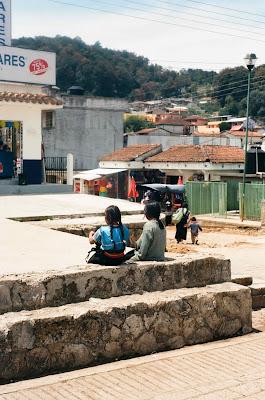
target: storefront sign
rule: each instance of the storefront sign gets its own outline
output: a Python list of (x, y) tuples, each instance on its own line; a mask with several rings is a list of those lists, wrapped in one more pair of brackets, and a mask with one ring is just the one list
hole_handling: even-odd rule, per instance
[(46, 52), (10, 47), (0, 46), (0, 81), (18, 82), (51, 85), (56, 85), (56, 57), (55, 53)]
[(11, 46), (11, 0), (0, 0), (0, 46)]

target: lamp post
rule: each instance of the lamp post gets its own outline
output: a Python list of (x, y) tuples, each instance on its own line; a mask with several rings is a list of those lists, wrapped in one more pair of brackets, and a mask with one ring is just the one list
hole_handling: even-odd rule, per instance
[(245, 204), (246, 182), (246, 178), (247, 156), (248, 142), (249, 120), (249, 112), (250, 96), (250, 92), (251, 74), (253, 69), (254, 69), (257, 58), (255, 54), (253, 53), (249, 53), (251, 54), (247, 54), (245, 58), (244, 58), (246, 66), (248, 70), (248, 81), (247, 102), (246, 123), (245, 145), (244, 162), (243, 183), (242, 193), (241, 206), (241, 216), (240, 214), (241, 221), (243, 221), (245, 216)]

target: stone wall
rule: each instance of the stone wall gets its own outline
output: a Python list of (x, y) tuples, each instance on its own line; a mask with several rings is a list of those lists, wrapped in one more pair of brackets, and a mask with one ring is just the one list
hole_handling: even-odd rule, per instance
[(113, 267), (91, 265), (72, 267), (60, 272), (51, 272), (43, 274), (36, 274), (0, 277), (0, 314), (13, 311), (40, 309), (44, 307), (54, 307), (88, 300), (92, 297), (101, 298), (106, 298), (138, 293), (166, 290), (170, 289), (201, 287), (206, 285), (231, 281), (231, 274), (230, 261), (222, 258), (196, 256), (182, 256), (165, 262), (141, 262)]
[(184, 346), (211, 341), (217, 339), (226, 338), (251, 331), (251, 301), (250, 290), (241, 286), (231, 283), (225, 283), (202, 288), (184, 289), (138, 295), (127, 296), (103, 300), (94, 299), (87, 302), (55, 308), (44, 309), (36, 311), (4, 314), (0, 321), (0, 382), (4, 381), (38, 376), (43, 373), (48, 373), (88, 366), (121, 358), (148, 354), (155, 352), (180, 348)]

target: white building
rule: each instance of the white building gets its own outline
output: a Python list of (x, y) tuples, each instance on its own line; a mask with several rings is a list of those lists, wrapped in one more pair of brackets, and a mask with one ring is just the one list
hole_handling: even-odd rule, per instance
[[(0, 164), (2, 164), (0, 171), (0, 178), (12, 178), (14, 177), (10, 161), (12, 158), (12, 165), (16, 162), (18, 166), (18, 172), (23, 176), (26, 183), (31, 184), (41, 184), (43, 180), (42, 149), (42, 112), (45, 110), (53, 110), (62, 107), (62, 102), (55, 98), (46, 94), (42, 86), (35, 85), (0, 82), (0, 139), (6, 146), (9, 151), (0, 150)], [(9, 152), (9, 157), (6, 156)]]

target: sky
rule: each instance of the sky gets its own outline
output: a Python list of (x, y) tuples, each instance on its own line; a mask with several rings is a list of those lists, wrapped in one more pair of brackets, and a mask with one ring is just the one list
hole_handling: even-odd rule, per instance
[(265, 64), (265, 0), (254, 0), (250, 1), (242, 0), (142, 0), (54, 0), (12, 0), (12, 24), (13, 38), (24, 36), (34, 37), (40, 35), (50, 36), (65, 35), (73, 38), (78, 36), (89, 45), (99, 41), (103, 47), (121, 50), (127, 50), (146, 57), (152, 62), (177, 70), (191, 68), (198, 68), (218, 71), (226, 67), (232, 67), (245, 64), (243, 60), (246, 54), (250, 52), (256, 53), (258, 60), (258, 64)]

